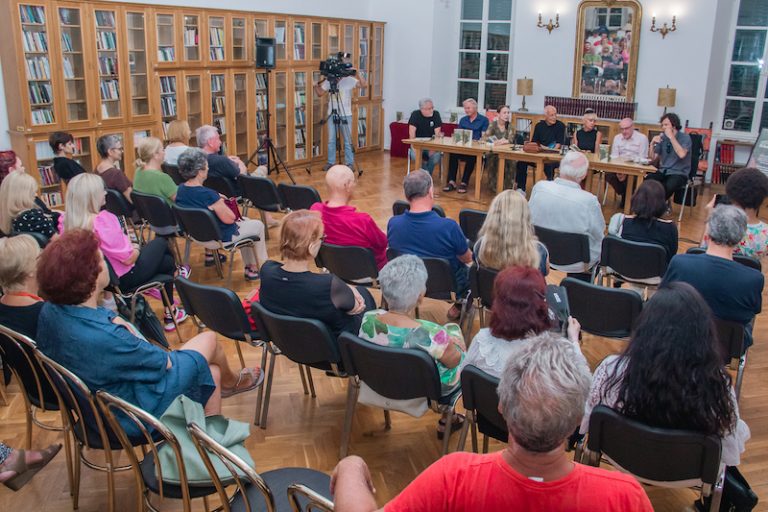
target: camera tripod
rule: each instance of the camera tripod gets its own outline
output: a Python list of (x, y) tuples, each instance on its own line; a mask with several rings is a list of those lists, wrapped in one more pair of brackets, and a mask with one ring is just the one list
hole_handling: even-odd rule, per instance
[[(331, 113), (319, 123), (323, 126), (332, 120), (335, 132), (336, 148), (335, 147), (336, 155), (335, 162), (341, 162), (341, 153), (343, 148), (344, 140), (349, 141), (353, 161), (352, 170), (357, 173), (358, 177), (362, 176), (363, 170), (360, 166), (355, 158), (356, 153), (350, 127), (347, 120), (348, 116), (344, 108), (337, 85), (337, 83), (329, 82), (329, 100), (331, 108)], [(342, 134), (344, 137), (343, 141), (341, 138)]]

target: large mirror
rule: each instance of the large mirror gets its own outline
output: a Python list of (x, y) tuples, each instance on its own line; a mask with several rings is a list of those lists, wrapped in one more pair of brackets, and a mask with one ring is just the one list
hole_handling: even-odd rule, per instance
[(580, 3), (578, 13), (573, 90), (573, 97), (590, 97), (601, 96), (614, 98), (621, 97), (629, 101), (633, 101), (636, 76), (642, 12), (641, 4), (634, 0), (585, 0)]

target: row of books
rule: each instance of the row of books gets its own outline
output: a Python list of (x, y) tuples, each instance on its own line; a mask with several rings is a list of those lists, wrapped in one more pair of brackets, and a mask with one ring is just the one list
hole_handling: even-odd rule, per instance
[(225, 136), (227, 132), (226, 127), (226, 119), (223, 117), (217, 117), (219, 118), (214, 118), (213, 121), (212, 125), (218, 129), (222, 137)]
[(52, 166), (49, 165), (45, 166), (39, 166), (38, 169), (41, 178), (41, 182), (42, 186), (50, 186), (55, 185), (59, 183), (59, 176), (54, 170)]
[(295, 85), (297, 89), (304, 89), (305, 87), (305, 73), (301, 72), (295, 74)]
[(59, 8), (59, 14), (62, 25), (79, 25), (80, 22), (79, 11), (75, 9), (63, 8)]
[(220, 47), (212, 47), (209, 49), (210, 55), (210, 60), (213, 61), (221, 61), (225, 60), (224, 48)]
[(266, 94), (261, 92), (256, 92), (256, 98), (255, 96), (257, 109), (261, 110), (265, 110), (268, 108), (267, 103), (267, 98)]
[(211, 76), (211, 92), (214, 93), (223, 92), (225, 88), (225, 79), (224, 75), (217, 74)]
[(295, 158), (298, 160), (307, 158), (306, 157), (306, 149), (303, 147), (299, 147), (295, 148)]
[(114, 12), (110, 11), (95, 11), (95, 15), (96, 19), (97, 27), (115, 27), (115, 21)]
[(35, 109), (31, 111), (31, 116), (32, 124), (35, 125), (51, 124), (55, 122), (53, 112), (51, 108), (42, 108), (40, 109)]
[(100, 75), (104, 76), (111, 75), (118, 75), (118, 63), (116, 58), (111, 56), (101, 56), (98, 58)]
[(175, 96), (164, 96), (160, 98), (161, 102), (161, 111), (163, 117), (175, 117), (177, 113), (177, 105)]
[(295, 111), (295, 124), (298, 126), (304, 126), (306, 122), (306, 116), (305, 112), (301, 109), (297, 108)]
[(116, 37), (115, 32), (109, 31), (98, 31), (97, 34), (97, 50), (116, 50)]
[(47, 37), (47, 33), (43, 31), (25, 30), (23, 33), (23, 47), (25, 52), (48, 52)]
[[(52, 160), (55, 156), (47, 140), (43, 141), (37, 141), (35, 144), (35, 152), (38, 162), (46, 160)], [(76, 143), (81, 139), (75, 139)]]
[(296, 129), (295, 132), (295, 136), (294, 143), (295, 141), (295, 146), (303, 146), (307, 143), (306, 142), (305, 130), (301, 129)]
[(636, 113), (637, 103), (620, 100), (593, 99), (561, 97), (545, 96), (544, 105), (553, 105), (561, 115), (574, 116), (582, 116), (587, 108), (593, 109), (599, 118), (608, 119), (613, 119), (634, 118)]
[(256, 88), (259, 89), (266, 89), (267, 87), (267, 74), (265, 73), (258, 73), (255, 75), (256, 79)]
[(295, 45), (294, 50), (294, 59), (297, 60), (304, 60), (305, 58), (305, 49), (303, 44), (301, 45)]
[(297, 109), (298, 107), (306, 105), (306, 92), (304, 91), (295, 91), (294, 98), (295, 100), (294, 105), (295, 105)]
[(75, 72), (75, 65), (71, 56), (65, 56), (62, 62), (64, 74), (65, 79), (71, 79), (78, 78), (78, 76)]
[(256, 112), (256, 121), (257, 131), (261, 131), (266, 130), (266, 113), (264, 112)]
[(108, 119), (113, 118), (120, 117), (120, 107), (118, 102), (103, 102), (101, 106), (102, 118)]
[(188, 28), (190, 27), (184, 29), (184, 46), (199, 46), (199, 36), (197, 28)]
[(175, 61), (175, 48), (172, 46), (168, 47), (158, 47), (158, 61), (163, 62), (171, 62)]
[(75, 51), (72, 42), (72, 38), (70, 34), (65, 32), (62, 32), (62, 50), (65, 52), (70, 52)]
[(44, 104), (50, 104), (53, 100), (53, 96), (51, 84), (47, 82), (29, 82), (28, 87), (30, 96), (30, 100), (33, 106)]
[(45, 24), (45, 15), (43, 6), (19, 5), (20, 15), (22, 23), (32, 23)]
[(211, 47), (224, 47), (224, 28), (210, 27), (209, 30), (209, 41)]
[(110, 100), (119, 99), (119, 83), (117, 79), (102, 79), (100, 85), (101, 99), (106, 100)]
[(49, 192), (41, 194), (41, 198), (47, 205), (50, 208), (63, 204), (62, 197), (60, 192)]
[(161, 94), (169, 94), (176, 93), (176, 78), (172, 76), (160, 76)]
[(304, 42), (304, 30), (303, 26), (298, 26), (294, 27), (294, 43), (297, 44), (303, 44)]
[(50, 80), (50, 68), (48, 58), (47, 56), (33, 56), (26, 58), (26, 74), (28, 79), (41, 80)]
[(226, 110), (226, 106), (225, 97), (221, 96), (217, 96), (212, 98), (212, 114), (225, 114)]

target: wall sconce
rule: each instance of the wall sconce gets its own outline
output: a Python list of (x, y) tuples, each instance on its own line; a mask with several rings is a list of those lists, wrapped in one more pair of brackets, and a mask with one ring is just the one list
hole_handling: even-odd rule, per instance
[(664, 114), (668, 113), (667, 112), (667, 108), (675, 107), (676, 101), (676, 88), (670, 88), (668, 84), (665, 88), (659, 88), (658, 91), (657, 102), (657, 106), (664, 107)]
[(525, 105), (525, 97), (533, 94), (533, 79), (528, 79), (526, 75), (526, 77), (522, 79), (517, 79), (516, 89), (517, 95), (523, 96), (522, 105), (519, 111), (523, 112), (527, 112), (528, 110)]
[(654, 14), (652, 18), (652, 23), (650, 29), (651, 32), (659, 32), (662, 36), (663, 40), (668, 33), (676, 31), (676, 16), (673, 15), (671, 23), (671, 27), (669, 27), (665, 21), (661, 28), (656, 28), (656, 17)]
[(537, 28), (547, 28), (549, 35), (554, 29), (559, 28), (559, 13), (556, 14), (554, 25), (551, 17), (546, 25), (542, 23), (542, 14), (540, 11), (538, 14), (538, 19)]

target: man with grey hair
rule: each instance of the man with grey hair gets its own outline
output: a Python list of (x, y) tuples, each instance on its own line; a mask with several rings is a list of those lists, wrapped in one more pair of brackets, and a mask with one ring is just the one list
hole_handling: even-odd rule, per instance
[(560, 177), (552, 181), (540, 181), (533, 188), (529, 204), (532, 222), (536, 226), (563, 232), (585, 234), (589, 237), (590, 261), (586, 266), (582, 263), (567, 265), (550, 265), (555, 269), (570, 273), (586, 273), (599, 261), (605, 226), (605, 222), (599, 202), (592, 193), (581, 189), (580, 184), (586, 175), (589, 163), (582, 152), (571, 151), (560, 162)]
[[(458, 189), (458, 193), (462, 194), (467, 192), (467, 187), (476, 163), (476, 156), (451, 154), (449, 160), (448, 183), (443, 190), (449, 192)], [(476, 99), (470, 98), (463, 101), (463, 107), (466, 115), (459, 120), (458, 127), (460, 129), (472, 131), (472, 140), (479, 140), (483, 134), (488, 129), (489, 123), (488, 118), (478, 113), (478, 105)], [(465, 169), (461, 180), (457, 188), (456, 181), (459, 161), (465, 161)]]
[[(453, 270), (457, 293), (463, 298), (468, 290), (468, 266), (472, 261), (472, 254), (468, 246), (467, 241), (459, 226), (454, 220), (441, 217), (432, 210), (434, 203), (434, 190), (431, 176), (425, 170), (417, 170), (407, 175), (403, 183), (404, 193), (411, 207), (404, 214), (392, 217), (388, 222), (387, 235), (389, 247), (401, 254), (413, 254), (420, 257), (442, 258), (449, 261)], [(459, 304), (454, 304), (448, 313), (448, 319), (453, 320), (459, 319), (461, 308)]]
[[(422, 137), (432, 137), (438, 134), (441, 130), (442, 122), (439, 112), (435, 111), (432, 98), (421, 98), (418, 103), (419, 109), (413, 111), (408, 121), (409, 127), (409, 138)], [(422, 150), (423, 167), (431, 176), (435, 167), (442, 157), (442, 152)], [(415, 160), (416, 156), (413, 148), (409, 148), (408, 156), (411, 160)]]
[(653, 511), (650, 502), (641, 486), (631, 475), (574, 463), (565, 450), (565, 441), (582, 419), (591, 381), (589, 368), (578, 346), (549, 332), (512, 344), (506, 366), (498, 387), (499, 409), (508, 426), (508, 447), (503, 451), (489, 454), (455, 453), (445, 456), (430, 466), (381, 510), (376, 504), (370, 474), (364, 460), (353, 455), (340, 461), (332, 475), (331, 486), (337, 512), (404, 511), (441, 511), (566, 510), (574, 512), (591, 511)]
[(672, 258), (662, 283), (681, 281), (688, 283), (698, 290), (707, 302), (717, 318), (743, 324), (747, 329), (746, 347), (750, 346), (752, 342), (751, 330), (753, 317), (761, 311), (764, 277), (761, 272), (733, 260), (733, 254), (747, 230), (747, 217), (742, 209), (729, 205), (719, 205), (712, 210), (708, 220), (704, 237), (707, 247), (705, 254), (680, 254)]
[(196, 130), (195, 135), (199, 148), (206, 152), (209, 168), (208, 173), (209, 177), (219, 177), (229, 181), (232, 185), (238, 196), (242, 194), (237, 179), (240, 174), (247, 174), (247, 169), (244, 163), (236, 156), (226, 156), (221, 154), (222, 142), (219, 132), (214, 126), (208, 125), (203, 125)]
[[(537, 143), (542, 147), (559, 150), (563, 142), (567, 142), (565, 125), (557, 119), (557, 109), (551, 105), (547, 105), (544, 109), (544, 119), (538, 122), (535, 126), (531, 134), (531, 141)], [(523, 162), (518, 162), (515, 181), (519, 190), (525, 191), (526, 189), (528, 167), (529, 163)], [(554, 170), (558, 167), (558, 163), (550, 163), (544, 165), (544, 171), (548, 180), (552, 180), (554, 175)]]
[[(625, 161), (632, 161), (637, 159), (646, 158), (648, 154), (648, 138), (634, 128), (634, 122), (632, 118), (624, 118), (619, 123), (619, 129), (620, 133), (615, 136), (611, 148), (611, 158), (616, 160)], [(621, 198), (621, 206), (623, 209), (625, 200), (626, 188), (626, 175), (619, 173), (606, 173), (606, 182), (610, 184)]]

